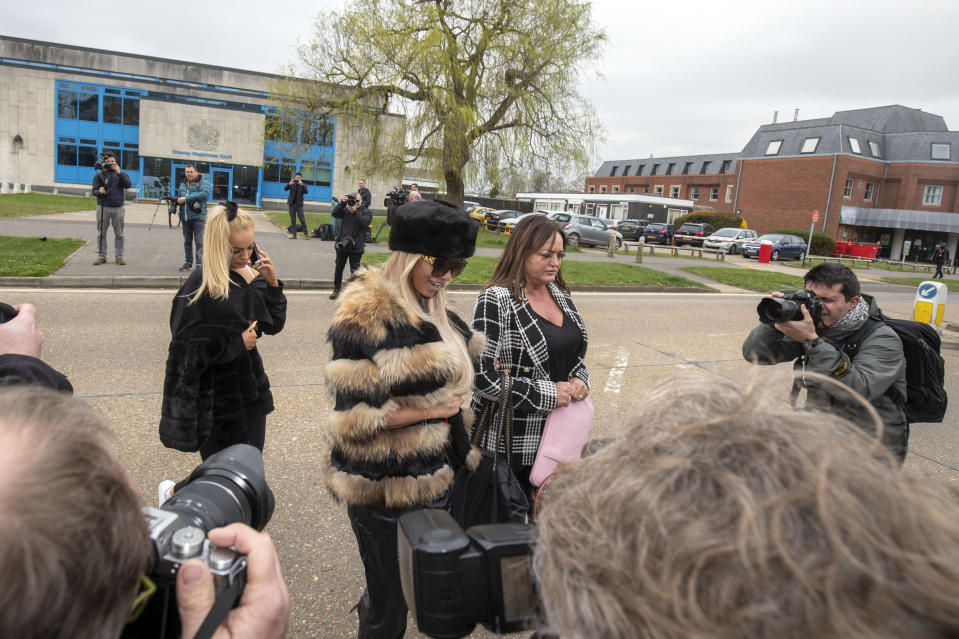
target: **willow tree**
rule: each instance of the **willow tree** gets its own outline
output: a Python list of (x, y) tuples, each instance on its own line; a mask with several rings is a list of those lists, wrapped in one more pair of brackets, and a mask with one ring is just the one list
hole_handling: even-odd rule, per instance
[[(368, 143), (362, 163), (382, 169), (392, 162), (415, 162), (446, 182), (447, 198), (461, 204), (471, 159), (476, 155), (498, 154), (505, 162), (560, 166), (581, 163), (591, 156), (600, 127), (591, 103), (577, 92), (581, 72), (599, 57), (606, 34), (592, 23), (590, 2), (573, 0), (351, 0), (342, 11), (326, 11), (316, 18), (311, 42), (299, 47), (301, 80), (287, 82), (280, 91), (284, 98), (315, 116), (335, 115), (340, 123), (364, 128)], [(390, 139), (380, 121), (394, 112), (407, 116), (403, 140)]]

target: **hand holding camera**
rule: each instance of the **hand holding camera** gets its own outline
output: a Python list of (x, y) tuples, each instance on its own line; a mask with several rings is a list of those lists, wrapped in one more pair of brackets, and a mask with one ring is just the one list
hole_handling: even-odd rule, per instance
[(821, 322), (822, 312), (822, 304), (811, 291), (803, 290), (798, 290), (792, 293), (773, 292), (769, 297), (762, 299), (757, 307), (760, 321), (766, 324), (773, 324), (776, 329), (793, 339), (800, 342), (817, 338), (816, 327)]
[(31, 304), (24, 304), (13, 307), (6, 304), (0, 303), (0, 354), (14, 354), (40, 358), (45, 335), (36, 327), (36, 308)]

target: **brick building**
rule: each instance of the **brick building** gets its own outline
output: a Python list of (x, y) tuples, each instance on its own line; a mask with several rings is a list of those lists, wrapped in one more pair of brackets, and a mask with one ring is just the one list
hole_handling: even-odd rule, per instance
[(959, 232), (959, 132), (949, 131), (943, 117), (911, 108), (895, 105), (834, 113), (833, 117), (762, 125), (739, 153), (606, 161), (586, 183), (586, 193), (650, 193), (693, 200), (697, 206), (742, 213), (750, 226), (760, 232), (785, 227), (808, 228), (813, 209), (821, 212), (818, 228), (838, 239), (880, 243), (880, 256), (924, 260), (938, 240), (946, 241), (955, 256)]

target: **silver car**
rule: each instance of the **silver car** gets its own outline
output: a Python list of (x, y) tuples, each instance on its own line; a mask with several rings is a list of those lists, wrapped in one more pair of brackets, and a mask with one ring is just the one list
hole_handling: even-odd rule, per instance
[(703, 248), (712, 249), (723, 250), (727, 253), (732, 254), (741, 253), (744, 242), (756, 239), (758, 235), (754, 230), (728, 227), (717, 230), (703, 241)]
[(572, 246), (608, 246), (612, 240), (616, 249), (622, 246), (622, 236), (616, 231), (609, 228), (602, 220), (595, 216), (571, 215), (569, 221), (562, 223), (561, 228), (566, 235), (568, 244)]

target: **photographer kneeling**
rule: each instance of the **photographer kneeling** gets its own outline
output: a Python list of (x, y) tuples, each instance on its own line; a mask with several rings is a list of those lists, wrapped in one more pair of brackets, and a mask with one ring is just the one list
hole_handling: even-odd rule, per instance
[(359, 267), (361, 258), (365, 248), (365, 234), (372, 220), (372, 213), (369, 207), (355, 192), (343, 196), (339, 203), (330, 214), (332, 218), (341, 220), (341, 224), (337, 230), (334, 238), (335, 244), (336, 256), (333, 289), (330, 299), (337, 299), (341, 290), (343, 270), (348, 259), (350, 264), (351, 276)]
[[(0, 389), (0, 570), (0, 636), (27, 639), (45, 637), (80, 637), (116, 639), (129, 619), (142, 577), (147, 573), (151, 544), (147, 523), (125, 469), (104, 445), (105, 422), (101, 415), (78, 398), (35, 386), (21, 385)], [(210, 541), (221, 547), (232, 546), (247, 556), (246, 583), (239, 602), (212, 636), (216, 639), (279, 638), (285, 635), (289, 603), (277, 556), (268, 536), (240, 523), (208, 531)], [(176, 575), (176, 592), (183, 637), (193, 638), (213, 606), (215, 596), (214, 579), (206, 564), (193, 558), (183, 563)]]
[[(871, 431), (872, 427), (863, 412), (834, 390), (803, 379), (803, 371), (819, 373), (837, 380), (866, 398), (877, 411), (883, 423), (883, 442), (900, 461), (904, 461), (907, 451), (909, 428), (903, 408), (892, 396), (906, 397), (906, 375), (902, 344), (892, 327), (882, 324), (867, 334), (855, 348), (855, 353), (851, 358), (844, 349), (871, 317), (880, 316), (879, 308), (871, 296), (861, 294), (860, 284), (855, 274), (847, 267), (838, 264), (822, 263), (804, 275), (805, 290), (814, 294), (812, 300), (801, 305), (802, 320), (762, 323), (753, 330), (744, 342), (742, 350), (745, 359), (761, 365), (773, 364), (795, 360), (794, 367), (799, 373), (794, 384), (794, 399), (803, 385), (807, 390), (806, 408), (835, 413)], [(772, 293), (771, 298), (784, 298), (783, 292)], [(816, 312), (817, 318), (810, 313), (810, 307)]]

